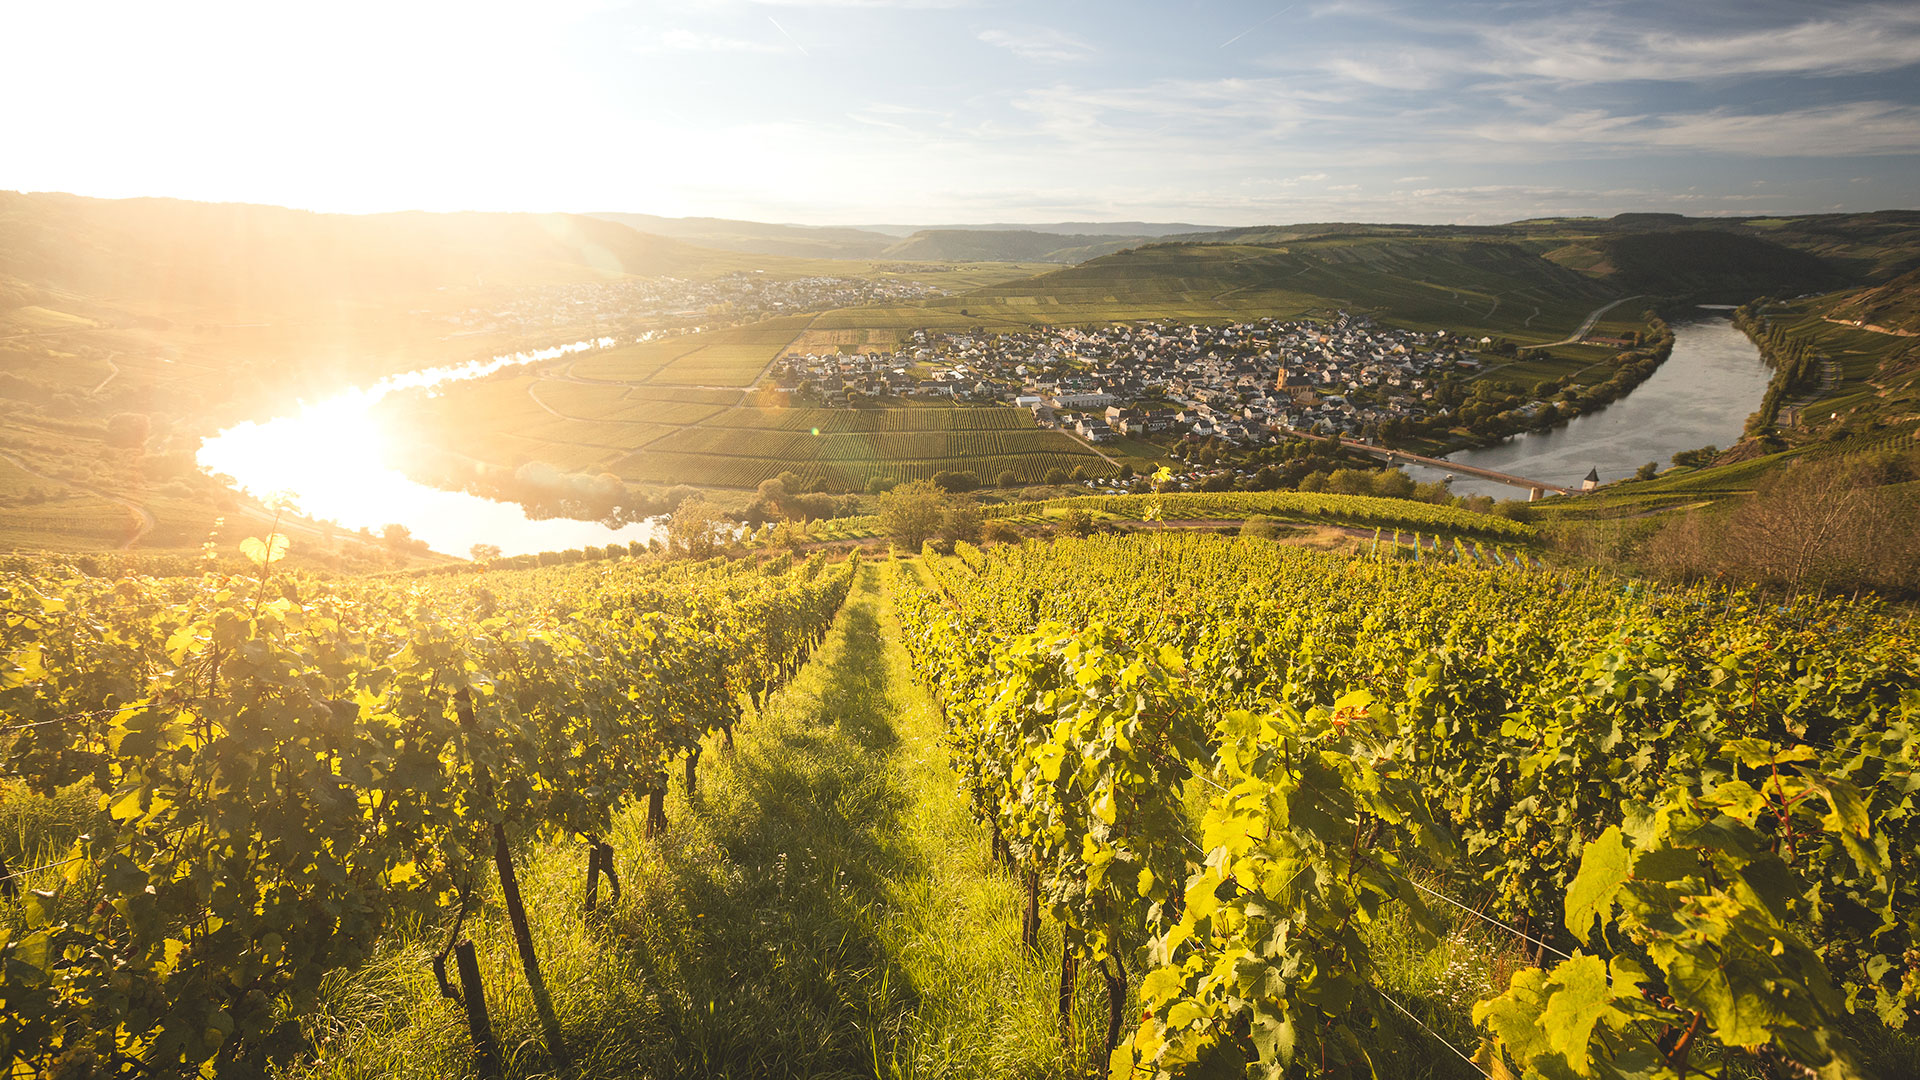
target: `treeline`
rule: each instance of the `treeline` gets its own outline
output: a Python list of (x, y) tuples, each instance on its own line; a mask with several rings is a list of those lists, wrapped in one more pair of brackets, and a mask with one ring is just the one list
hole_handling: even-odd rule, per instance
[(1456, 419), (1480, 445), (1490, 445), (1525, 430), (1542, 429), (1598, 409), (1622, 398), (1647, 379), (1670, 357), (1675, 337), (1667, 322), (1651, 311), (1645, 315), (1651, 328), (1636, 347), (1621, 351), (1612, 358), (1613, 372), (1605, 381), (1589, 385), (1580, 383), (1571, 375), (1535, 386), (1535, 397), (1550, 401), (1548, 409), (1529, 415), (1520, 411), (1529, 401), (1512, 390), (1512, 384), (1494, 379), (1478, 379), (1453, 418), (1436, 416), (1408, 427), (1408, 433), (1447, 437)]
[(1792, 336), (1783, 325), (1767, 318), (1763, 311), (1772, 301), (1764, 296), (1734, 310), (1733, 324), (1744, 332), (1758, 347), (1761, 357), (1774, 370), (1761, 406), (1747, 421), (1746, 432), (1749, 436), (1762, 435), (1771, 431), (1777, 423), (1780, 410), (1784, 403), (1815, 385), (1822, 358), (1808, 341)]

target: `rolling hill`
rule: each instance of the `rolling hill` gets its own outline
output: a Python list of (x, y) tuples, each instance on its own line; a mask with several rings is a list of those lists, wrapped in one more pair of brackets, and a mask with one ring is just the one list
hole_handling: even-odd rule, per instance
[(740, 259), (590, 217), (552, 214), (408, 213), (369, 215), (321, 214), (270, 206), (202, 203), (163, 199), (102, 200), (68, 195), (0, 192), (0, 282), (13, 290), (47, 290), (140, 309), (188, 310), (239, 315), (338, 308), (341, 304), (376, 303), (383, 306), (450, 287), (490, 287), (596, 280), (619, 274), (691, 274), (736, 268)]
[(1027, 311), (1113, 309), (1116, 313), (1161, 310), (1184, 317), (1257, 311), (1287, 314), (1335, 308), (1374, 312), (1405, 323), (1496, 333), (1527, 331), (1542, 341), (1572, 328), (1582, 313), (1620, 294), (1608, 285), (1554, 263), (1520, 245), (1484, 240), (1341, 236), (1280, 245), (1238, 244), (1184, 241), (1155, 243), (1103, 256), (1076, 266), (981, 289), (961, 299), (989, 301)]
[(622, 224), (645, 233), (671, 238), (703, 247), (749, 253), (810, 258), (859, 259), (879, 257), (899, 240), (896, 236), (858, 228), (802, 226), (705, 217), (672, 218), (638, 213), (606, 213), (589, 215), (596, 218)]
[(1866, 288), (1840, 297), (1826, 313), (1830, 317), (1905, 334), (1920, 333), (1920, 270), (1914, 270), (1884, 284)]
[(1021, 230), (936, 229), (919, 231), (883, 251), (887, 258), (915, 261), (942, 262), (1044, 262), (1075, 263), (1148, 242), (1151, 238), (1140, 236), (1085, 235)]

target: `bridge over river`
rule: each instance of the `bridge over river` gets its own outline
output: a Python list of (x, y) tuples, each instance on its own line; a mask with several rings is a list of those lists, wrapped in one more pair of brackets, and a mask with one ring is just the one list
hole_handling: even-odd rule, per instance
[[(1566, 495), (1579, 494), (1578, 489), (1446, 460), (1433, 458), (1342, 438), (1338, 442), (1343, 448), (1368, 454), (1391, 464), (1414, 464), (1465, 475), (1528, 490), (1530, 501), (1548, 493)], [(1288, 435), (1323, 441), (1335, 441), (1331, 438), (1299, 431), (1288, 431)]]

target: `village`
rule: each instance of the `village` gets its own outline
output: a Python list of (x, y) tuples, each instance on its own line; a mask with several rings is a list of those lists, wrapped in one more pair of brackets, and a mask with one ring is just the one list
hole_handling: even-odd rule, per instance
[(777, 390), (832, 406), (886, 396), (1014, 405), (1031, 411), (1040, 425), (1071, 430), (1093, 443), (1154, 436), (1211, 438), (1246, 446), (1270, 443), (1289, 431), (1368, 438), (1447, 411), (1435, 400), (1441, 379), (1470, 377), (1481, 369), (1468, 344), (1443, 330), (1425, 333), (1377, 325), (1368, 317), (1342, 311), (1323, 321), (1264, 319), (1213, 326), (1156, 321), (1093, 328), (1051, 327), (1011, 333), (943, 333), (916, 329), (898, 351), (787, 355), (772, 371)]

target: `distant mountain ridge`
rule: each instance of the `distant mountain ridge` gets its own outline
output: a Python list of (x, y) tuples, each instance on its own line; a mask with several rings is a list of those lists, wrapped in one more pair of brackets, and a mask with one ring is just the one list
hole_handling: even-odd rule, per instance
[(703, 217), (672, 218), (632, 212), (597, 212), (588, 216), (627, 225), (644, 232), (701, 246), (741, 252), (799, 257), (851, 259), (887, 258), (914, 261), (1016, 261), (1075, 262), (1170, 235), (1202, 236), (1226, 228), (1185, 223), (1092, 222), (908, 225), (813, 226)]
[(1075, 221), (1071, 222), (1041, 223), (937, 224), (923, 225), (871, 224), (855, 226), (860, 229), (901, 237), (924, 231), (1006, 231), (1047, 233), (1082, 236), (1162, 238), (1177, 235), (1196, 235), (1232, 229), (1228, 226), (1197, 225), (1188, 223), (1156, 223), (1136, 221), (1112, 222)]
[(585, 216), (561, 214), (407, 212), (366, 215), (326, 214), (262, 205), (158, 199), (99, 199), (64, 194), (0, 192), (0, 283), (10, 295), (53, 290), (120, 304), (249, 313), (313, 310), (354, 303), (388, 306), (446, 288), (589, 281), (620, 273), (646, 276), (712, 273), (746, 265), (742, 258)]
[(629, 226), (639, 231), (705, 247), (750, 253), (798, 257), (852, 259), (881, 257), (899, 238), (884, 233), (853, 227), (808, 226), (705, 217), (675, 218), (628, 212), (596, 212), (588, 216)]
[(1152, 242), (1154, 238), (1142, 236), (1079, 235), (1020, 230), (993, 231), (989, 230), (937, 229), (917, 232), (888, 248), (884, 254), (889, 258), (913, 261), (942, 262), (1032, 262), (1075, 263)]

